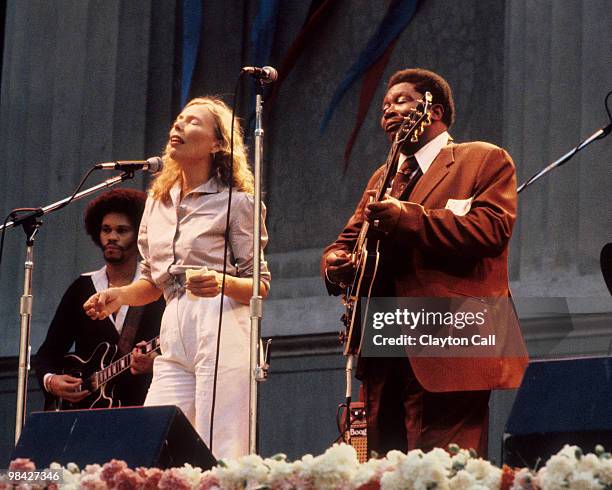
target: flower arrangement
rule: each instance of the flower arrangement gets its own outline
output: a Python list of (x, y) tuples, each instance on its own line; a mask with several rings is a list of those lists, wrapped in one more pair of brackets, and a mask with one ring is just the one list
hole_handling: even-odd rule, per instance
[[(148, 490), (316, 490), (320, 489), (359, 490), (557, 490), (563, 489), (588, 490), (612, 490), (612, 457), (600, 446), (596, 446), (594, 454), (585, 454), (576, 446), (566, 446), (539, 469), (498, 468), (474, 453), (451, 445), (447, 451), (437, 448), (426, 453), (416, 449), (407, 454), (391, 450), (385, 457), (360, 464), (353, 446), (339, 444), (331, 447), (323, 454), (315, 457), (308, 455), (291, 463), (281, 454), (265, 459), (253, 454), (235, 460), (219, 461), (217, 466), (207, 471), (187, 464), (181, 468), (162, 470), (155, 468), (128, 468), (126, 462), (113, 460), (102, 465), (88, 465), (81, 471), (73, 462), (64, 467), (56, 463), (51, 464), (50, 469), (63, 471), (63, 484), (49, 483), (45, 486), (23, 483), (17, 486), (5, 481), (0, 481), (0, 490), (16, 489), (23, 490), (71, 490), (75, 489), (104, 490), (110, 489), (125, 490), (137, 489)], [(18, 459), (11, 462), (11, 471), (35, 471), (34, 463), (27, 459)]]

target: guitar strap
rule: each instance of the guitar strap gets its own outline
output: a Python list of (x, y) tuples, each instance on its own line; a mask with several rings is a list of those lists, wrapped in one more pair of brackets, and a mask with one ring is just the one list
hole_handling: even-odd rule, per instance
[(136, 335), (144, 310), (145, 306), (130, 306), (125, 318), (123, 326), (118, 343), (118, 352), (119, 356), (123, 356), (130, 352), (133, 348)]

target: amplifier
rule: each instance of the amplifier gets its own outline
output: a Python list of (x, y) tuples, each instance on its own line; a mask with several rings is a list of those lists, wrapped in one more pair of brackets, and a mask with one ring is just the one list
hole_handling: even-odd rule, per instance
[(367, 439), (367, 426), (366, 411), (363, 402), (352, 402), (350, 405), (350, 425), (348, 433), (345, 434), (345, 441), (354, 447), (357, 453), (358, 460), (361, 464), (367, 461), (369, 457)]

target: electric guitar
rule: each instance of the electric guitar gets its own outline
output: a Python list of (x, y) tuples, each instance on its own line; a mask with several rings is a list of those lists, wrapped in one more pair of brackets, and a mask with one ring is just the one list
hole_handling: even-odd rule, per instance
[[(78, 391), (89, 390), (90, 394), (81, 401), (73, 403), (61, 398), (56, 398), (53, 409), (58, 410), (84, 409), (95, 408), (108, 408), (120, 406), (120, 401), (113, 398), (114, 385), (112, 381), (122, 373), (130, 368), (132, 357), (131, 352), (114, 361), (118, 349), (117, 345), (102, 341), (96, 348), (90, 357), (86, 361), (73, 354), (69, 354), (64, 357), (64, 365), (63, 374), (68, 374), (75, 377), (81, 378), (82, 382)], [(160, 340), (158, 335), (144, 345), (138, 347), (144, 355), (160, 349)]]
[[(380, 261), (380, 246), (381, 234), (375, 229), (371, 231), (369, 222), (364, 221), (351, 256), (355, 271), (354, 281), (343, 290), (342, 299), (345, 311), (341, 318), (346, 330), (340, 334), (340, 340), (345, 344), (344, 351), (345, 356), (359, 355), (363, 338), (362, 317), (367, 319), (367, 308)], [(413, 108), (398, 129), (386, 160), (384, 171), (376, 186), (374, 199), (370, 202), (379, 202), (383, 200), (391, 187), (393, 179), (397, 172), (400, 153), (403, 146), (409, 138), (411, 142), (416, 143), (425, 130), (431, 123), (430, 111), (432, 103), (432, 96), (430, 92), (426, 92), (423, 100), (419, 100), (417, 106)], [(361, 314), (361, 298), (365, 303), (364, 315)]]

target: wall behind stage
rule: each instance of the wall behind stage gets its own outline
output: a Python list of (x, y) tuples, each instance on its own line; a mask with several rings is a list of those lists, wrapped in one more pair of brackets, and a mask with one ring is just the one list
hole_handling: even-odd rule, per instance
[[(520, 183), (607, 123), (602, 99), (611, 88), (612, 68), (608, 61), (612, 37), (606, 26), (612, 16), (604, 1), (568, 2), (540, 2), (536, 5), (515, 0), (509, 2), (425, 1), (398, 40), (384, 75), (385, 82), (396, 69), (408, 66), (422, 66), (441, 73), (452, 85), (457, 103), (457, 123), (451, 131), (457, 141), (486, 140), (507, 148), (515, 160)], [(274, 280), (263, 330), (270, 335), (331, 331), (339, 328), (340, 303), (324, 293), (317, 268), (321, 249), (335, 238), (352, 211), (371, 172), (383, 161), (389, 146), (379, 127), (379, 108), (385, 87), (379, 86), (357, 141), (346, 174), (342, 170), (343, 151), (356, 117), (361, 81), (353, 85), (342, 100), (325, 133), (320, 132), (321, 121), (334, 91), (383, 17), (388, 2), (338, 1), (284, 82), (267, 127), (265, 175), (270, 244), (268, 249)], [(569, 298), (567, 309), (576, 314), (610, 314), (612, 305), (599, 268), (599, 250), (612, 239), (612, 205), (609, 198), (612, 176), (609, 169), (612, 138), (594, 143), (568, 163), (520, 195), (520, 211), (512, 242), (510, 268), (513, 292), (516, 297), (558, 297)], [(205, 16), (204, 51), (193, 93), (231, 93), (239, 66), (252, 60), (248, 46), (248, 26), (256, 11), (252, 3), (226, 2), (216, 12), (210, 4), (209, 16)], [(308, 2), (281, 2), (279, 23), (269, 63), (278, 67), (306, 17)], [(533, 305), (520, 312), (525, 316), (556, 315), (553, 307), (534, 312)], [(242, 37), (229, 35), (236, 23), (246, 26)], [(214, 49), (219, 38), (224, 40), (223, 49)]]
[[(180, 66), (180, 1), (9, 0), (7, 4), (0, 104), (0, 209), (5, 213), (14, 207), (47, 204), (70, 194), (91, 163), (116, 159), (137, 159), (159, 153), (177, 108), (175, 86)], [(612, 79), (610, 62), (612, 13), (605, 0), (586, 0), (582, 2), (462, 1), (426, 0), (398, 40), (383, 79), (400, 67), (421, 66), (441, 73), (453, 87), (457, 104), (457, 123), (451, 132), (457, 141), (482, 139), (506, 147), (515, 159), (520, 182), (606, 123), (602, 102)], [(323, 334), (339, 329), (340, 300), (328, 297), (317, 272), (321, 249), (333, 240), (352, 211), (369, 176), (386, 155), (388, 145), (377, 123), (384, 88), (379, 86), (358, 139), (346, 175), (342, 171), (342, 154), (356, 116), (361, 81), (349, 89), (323, 135), (319, 130), (322, 117), (337, 86), (383, 17), (389, 1), (338, 0), (284, 83), (266, 129), (265, 181), (270, 243), (267, 251), (273, 278), (271, 294), (265, 305), (264, 334), (272, 336)], [(529, 319), (542, 314), (527, 306), (521, 313), (530, 350), (536, 356), (606, 353), (612, 308), (598, 268), (599, 249), (612, 239), (610, 154), (612, 139), (595, 143), (576, 158), (520, 196), (521, 209), (512, 244), (511, 265), (513, 291), (516, 297), (580, 296), (584, 299), (570, 302), (576, 318), (589, 319), (584, 336), (592, 341), (561, 343), (547, 328), (555, 323), (552, 311), (543, 325)], [(82, 201), (46, 219), (36, 244), (35, 295), (32, 347), (37, 350), (63, 291), (80, 272), (99, 267), (99, 253), (82, 231)], [(248, 40), (258, 1), (204, 0), (203, 29), (192, 94), (219, 93), (229, 101), (240, 66), (253, 63)], [(306, 350), (284, 339), (279, 374), (262, 390), (263, 420), (274, 420), (273, 414), (289, 385), (296, 398), (302, 393), (327, 393), (325, 407), (342, 397), (341, 385), (330, 389), (331, 380), (342, 380), (341, 361), (308, 367), (330, 353), (311, 342)], [(19, 322), (17, 311), (23, 273), (24, 248), (21, 230), (11, 230), (8, 234), (0, 278), (0, 357), (17, 356)], [(302, 444), (294, 435), (312, 423), (333, 439), (333, 415), (328, 412), (300, 414), (280, 426), (264, 442), (266, 449), (298, 455), (301, 450), (321, 450), (323, 437)], [(310, 2), (280, 2), (280, 18), (268, 64), (279, 66), (306, 17)], [(240, 113), (248, 118), (249, 93), (240, 98)], [(498, 432), (505, 419), (501, 408), (494, 417)], [(10, 396), (3, 397), (3, 413), (11, 415)], [(145, 188), (139, 179), (132, 185)], [(292, 441), (301, 447), (285, 447)]]
[[(172, 117), (172, 86), (174, 74), (174, 6), (172, 2), (139, 2), (60, 0), (47, 0), (7, 1), (0, 115), (0, 206), (2, 218), (13, 208), (47, 205), (71, 194), (88, 169), (97, 162), (138, 159), (159, 153), (165, 143), (167, 128)], [(84, 231), (82, 217), (87, 198), (46, 217), (35, 244), (34, 297), (32, 344), (35, 350), (44, 337), (51, 317), (66, 287), (82, 272), (99, 268), (101, 255)], [(3, 320), (0, 332), (0, 356), (17, 355), (19, 334), (18, 301), (22, 288), (25, 253), (24, 234), (19, 228), (7, 231), (0, 278), (0, 315)], [(84, 186), (89, 187), (116, 173), (95, 172)], [(144, 189), (142, 176), (123, 185)]]

